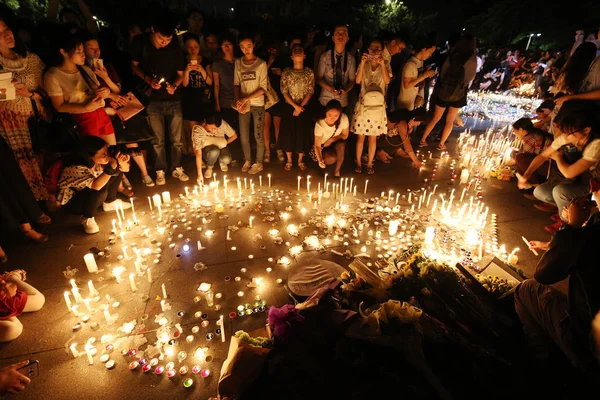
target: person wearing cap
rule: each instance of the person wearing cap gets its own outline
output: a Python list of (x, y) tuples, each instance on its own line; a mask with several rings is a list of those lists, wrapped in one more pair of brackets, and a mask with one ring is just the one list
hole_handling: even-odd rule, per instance
[[(574, 365), (590, 376), (599, 372), (598, 360), (595, 356), (595, 348), (592, 336), (592, 321), (600, 310), (600, 270), (597, 266), (597, 256), (596, 245), (600, 240), (600, 213), (592, 213), (594, 209), (588, 194), (574, 199), (561, 211), (567, 223), (563, 228), (556, 232), (549, 243), (531, 241), (530, 247), (537, 250), (546, 250), (536, 268), (534, 279), (525, 280), (516, 289), (514, 294), (515, 308), (524, 328), (529, 344), (534, 351), (534, 357), (541, 363), (546, 363), (549, 357), (547, 344), (554, 342)], [(596, 204), (600, 204), (600, 174), (594, 172), (588, 183)], [(566, 295), (551, 285), (562, 281), (568, 278), (568, 291)]]

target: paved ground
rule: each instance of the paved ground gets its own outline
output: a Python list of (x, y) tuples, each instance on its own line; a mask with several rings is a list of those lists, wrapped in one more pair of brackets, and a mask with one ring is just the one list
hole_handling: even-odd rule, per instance
[[(88, 236), (83, 233), (76, 218), (54, 215), (55, 223), (49, 227), (50, 241), (40, 245), (28, 244), (15, 241), (4, 246), (10, 258), (5, 270), (20, 268), (28, 269), (28, 281), (46, 295), (46, 306), (39, 312), (20, 316), (24, 329), (22, 336), (13, 342), (0, 345), (1, 365), (28, 358), (40, 360), (40, 374), (18, 398), (29, 399), (75, 399), (90, 398), (117, 399), (126, 397), (134, 399), (179, 398), (185, 397), (204, 398), (214, 394), (222, 361), (226, 358), (229, 339), (224, 345), (217, 334), (212, 340), (205, 339), (208, 333), (214, 333), (219, 316), (224, 314), (226, 338), (239, 329), (253, 330), (265, 324), (266, 312), (230, 319), (227, 315), (241, 304), (253, 303), (256, 296), (266, 300), (268, 305), (280, 305), (290, 301), (285, 290), (275, 280), (286, 277), (286, 270), (268, 261), (269, 257), (278, 257), (285, 254), (286, 248), (265, 240), (266, 249), (262, 250), (253, 235), (258, 231), (267, 238), (270, 223), (261, 221), (257, 211), (243, 207), (237, 211), (235, 207), (224, 212), (230, 217), (223, 221), (212, 214), (203, 229), (214, 229), (214, 237), (208, 238), (195, 230), (203, 223), (188, 212), (192, 230), (187, 231), (181, 227), (173, 230), (182, 233), (183, 237), (172, 236), (177, 249), (170, 249), (166, 236), (162, 238), (162, 257), (159, 264), (152, 264), (152, 255), (147, 260), (152, 267), (153, 283), (149, 283), (145, 276), (136, 278), (138, 292), (132, 293), (127, 279), (119, 285), (111, 276), (111, 270), (121, 262), (116, 258), (121, 252), (120, 238), (112, 248), (112, 256), (98, 259), (99, 273), (91, 276), (86, 270), (82, 257), (92, 247), (103, 249), (109, 245), (110, 227), (114, 213), (101, 213), (97, 220), (102, 230), (98, 235)], [(128, 363), (134, 359), (114, 351), (109, 357), (117, 363), (114, 369), (108, 371), (95, 355), (93, 365), (88, 365), (86, 355), (73, 359), (68, 347), (74, 341), (81, 352), (87, 338), (116, 332), (116, 328), (125, 322), (147, 316), (146, 329), (155, 329), (154, 317), (160, 312), (161, 283), (166, 285), (168, 300), (173, 307), (164, 314), (171, 320), (179, 320), (185, 333), (174, 349), (187, 351), (189, 357), (180, 364), (191, 367), (196, 364), (211, 371), (208, 379), (193, 374), (194, 385), (187, 390), (182, 384), (184, 377), (178, 376), (170, 380), (167, 376), (128, 370)], [(514, 183), (501, 182), (493, 178), (484, 184), (484, 201), (498, 217), (499, 243), (505, 243), (508, 249), (520, 246), (519, 265), (530, 277), (535, 267), (536, 257), (524, 248), (521, 235), (531, 239), (545, 239), (549, 237), (542, 227), (550, 221), (548, 215), (534, 209), (531, 202), (520, 194)], [(107, 327), (102, 311), (93, 312), (90, 322), (99, 322), (99, 330), (93, 330), (87, 323), (75, 333), (71, 327), (80, 320), (67, 311), (63, 295), (71, 286), (63, 274), (68, 265), (79, 270), (74, 276), (84, 296), (88, 294), (87, 282), (91, 279), (102, 296), (98, 304), (107, 302), (104, 296), (109, 295), (121, 304), (119, 308), (110, 308), (111, 314), (119, 314), (118, 322), (113, 327)], [(382, 191), (416, 189), (424, 185), (423, 180), (431, 177), (431, 165), (420, 172), (411, 169), (408, 160), (395, 160), (391, 165), (376, 164), (377, 175), (369, 178), (369, 191), (373, 196)], [(143, 224), (151, 226), (157, 223), (149, 218), (147, 197), (167, 189), (174, 197), (184, 192), (184, 185), (170, 179), (165, 187), (150, 189), (136, 185), (136, 212)], [(299, 171), (285, 172), (281, 164), (271, 164), (263, 174), (263, 186), (267, 186), (267, 173), (271, 173), (273, 188), (295, 193)], [(222, 310), (209, 310), (204, 300), (195, 304), (196, 288), (200, 282), (212, 282), (215, 293), (222, 293), (223, 298), (215, 300)], [(227, 226), (242, 221), (246, 224), (250, 213), (257, 215), (253, 230), (242, 228), (232, 235), (233, 241), (225, 241)], [(126, 240), (131, 249), (134, 241), (141, 247), (154, 247), (148, 240), (128, 231)], [(212, 361), (197, 361), (192, 358), (195, 347), (208, 347), (206, 354), (212, 356)], [(432, 184), (438, 184), (441, 191), (449, 180), (448, 170), (439, 170)], [(264, 277), (265, 284), (259, 290), (245, 287), (252, 277)], [(183, 337), (189, 335), (193, 326), (201, 327), (192, 343), (186, 343)], [(313, 185), (323, 178), (319, 171), (310, 169), (300, 175), (313, 175)], [(199, 326), (203, 319), (193, 316), (197, 310), (207, 314), (208, 327)], [(283, 211), (276, 201), (262, 206), (262, 210)], [(359, 183), (359, 196), (366, 177), (347, 173)], [(198, 260), (207, 265), (208, 270), (196, 271), (193, 267)], [(207, 250), (200, 252), (196, 251), (196, 241), (200, 237)], [(186, 237), (191, 238), (190, 251), (184, 252), (182, 248)], [(188, 172), (195, 177), (193, 160), (187, 160)], [(289, 220), (297, 225), (304, 220), (299, 214)], [(239, 171), (232, 170), (226, 174), (232, 177), (239, 176)], [(302, 236), (291, 239), (292, 245), (299, 244)], [(343, 260), (332, 255), (332, 260), (344, 264)], [(244, 291), (243, 298), (236, 295), (237, 291)], [(148, 333), (151, 342), (156, 333)], [(179, 311), (185, 312), (182, 317), (176, 316)], [(104, 346), (96, 344), (100, 352)], [(434, 158), (440, 152), (433, 150)], [(180, 363), (173, 357), (177, 368)]]

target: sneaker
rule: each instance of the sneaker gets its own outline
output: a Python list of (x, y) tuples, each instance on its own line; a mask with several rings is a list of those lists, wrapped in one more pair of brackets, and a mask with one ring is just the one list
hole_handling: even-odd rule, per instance
[(244, 172), (248, 172), (252, 165), (250, 161), (245, 161), (241, 169), (241, 172), (246, 173)]
[(103, 210), (107, 212), (110, 211), (114, 211), (116, 208), (118, 204), (120, 209), (129, 209), (132, 207), (130, 203), (118, 199), (114, 201), (109, 203), (105, 202), (103, 202), (102, 206)]
[(228, 164), (221, 162), (219, 163), (221, 171), (223, 172), (227, 172), (228, 170)]
[(172, 175), (173, 177), (178, 179), (182, 182), (185, 182), (189, 180), (189, 178), (184, 172), (183, 168), (181, 167), (177, 167), (172, 173)]
[(155, 186), (155, 184), (151, 177), (148, 175), (143, 177), (142, 176), (142, 181), (147, 187), (151, 187)]
[(94, 234), (99, 232), (99, 227), (96, 222), (94, 218), (90, 218), (83, 218), (81, 223), (84, 229), (87, 234)]
[(284, 162), (285, 160), (285, 156), (284, 152), (280, 149), (277, 149), (276, 152), (278, 161), (280, 162)]
[(132, 189), (132, 186), (130, 182), (124, 173), (122, 176), (122, 183), (124, 187), (130, 190)]
[(207, 179), (212, 177), (213, 173), (213, 167), (207, 167), (204, 173), (204, 178), (206, 178)]
[(248, 172), (250, 174), (256, 174), (261, 171), (263, 170), (263, 164), (258, 163), (254, 163), (251, 167)]
[(263, 163), (270, 163), (270, 154), (269, 152), (265, 152), (263, 159)]
[(160, 170), (156, 171), (156, 185), (166, 185), (165, 174), (163, 170)]

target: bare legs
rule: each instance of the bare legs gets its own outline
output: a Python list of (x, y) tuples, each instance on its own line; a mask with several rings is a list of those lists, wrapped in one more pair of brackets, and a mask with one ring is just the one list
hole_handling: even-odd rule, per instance
[(445, 124), (443, 130), (441, 139), (439, 147), (443, 148), (445, 147), (445, 143), (453, 129), (455, 119), (458, 115), (459, 108), (449, 107), (447, 115)]
[[(36, 288), (22, 281), (18, 278), (17, 274), (13, 274), (6, 279), (7, 282), (12, 282), (17, 286), (18, 290), (26, 293), (28, 297), (24, 310), (24, 312), (34, 312), (40, 310), (43, 306), (45, 302), (45, 298), (43, 294), (39, 292)], [(0, 322), (0, 342), (7, 342), (16, 339), (23, 332), (23, 326), (19, 320), (15, 317), (12, 317), (8, 319)]]
[(430, 120), (425, 128), (424, 132), (420, 141), (420, 145), (425, 145), (426, 143), (427, 138), (438, 122), (442, 117), (444, 113), (445, 110), (446, 109), (436, 105), (432, 119)]
[[(375, 156), (377, 136), (368, 136), (368, 153), (367, 168), (372, 168), (373, 161)], [(356, 152), (356, 163), (359, 168), (361, 165), (361, 161), (364, 145), (365, 135), (357, 135)]]
[(335, 177), (339, 177), (342, 164), (344, 160), (346, 143), (345, 140), (339, 140), (333, 146), (335, 151), (328, 150), (324, 150), (323, 157), (326, 165), (330, 165), (335, 164), (334, 175)]
[[(270, 160), (271, 142), (270, 143), (271, 135), (271, 123), (272, 121), (275, 129), (275, 144), (278, 144), (281, 122), (281, 117), (273, 116), (267, 111), (265, 114), (264, 125), (263, 130), (263, 134), (265, 146), (265, 154), (264, 158)], [(288, 162), (291, 163), (291, 159), (288, 158)]]
[[(140, 170), (142, 178), (149, 175), (148, 174), (145, 157), (144, 157), (143, 153), (132, 157), (135, 162)], [(135, 148), (139, 149), (139, 145), (136, 143), (132, 143), (125, 146), (128, 148)]]

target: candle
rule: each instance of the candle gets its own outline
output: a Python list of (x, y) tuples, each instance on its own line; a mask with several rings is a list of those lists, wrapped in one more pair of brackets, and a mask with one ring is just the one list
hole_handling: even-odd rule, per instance
[(130, 273), (129, 277), (130, 285), (132, 292), (136, 292), (137, 291), (137, 287), (135, 283), (135, 275), (134, 273)]
[(252, 228), (253, 226), (252, 222), (254, 218), (254, 216), (250, 216), (249, 221), (249, 227)]
[(106, 321), (109, 322), (111, 322), (112, 317), (109, 311), (108, 306), (106, 306), (103, 313)]
[(429, 194), (427, 198), (426, 206), (429, 206), (430, 200), (433, 194), (433, 192), (429, 193)]
[(92, 253), (88, 253), (84, 255), (84, 261), (89, 273), (95, 273), (99, 270), (95, 261), (94, 254)]
[(400, 193), (399, 191), (396, 195), (395, 201), (395, 205), (397, 205), (399, 201)]
[(199, 240), (198, 239), (197, 244), (198, 251), (201, 251), (202, 249), (201, 241)]
[(437, 205), (437, 199), (435, 199), (434, 202), (432, 209), (432, 213), (431, 211), (432, 216), (434, 215)]
[(121, 283), (122, 280), (120, 275), (125, 269), (125, 268), (121, 266), (113, 269), (113, 274), (115, 277), (117, 281), (117, 283)]
[(133, 198), (130, 198), (131, 209), (133, 217), (134, 222), (135, 220), (135, 214), (134, 203)]
[(163, 282), (161, 285), (162, 290), (163, 298), (167, 298), (167, 294), (165, 285)]
[(148, 282), (152, 283), (152, 276), (151, 269), (150, 266), (147, 270), (147, 276)]
[(77, 286), (74, 279), (72, 279), (71, 278), (70, 283), (72, 287), (73, 288), (77, 288)]
[(393, 220), (389, 222), (389, 228), (388, 232), (390, 236), (394, 236), (397, 232), (399, 225), (400, 222), (397, 220)]
[(227, 235), (226, 239), (227, 241), (231, 241), (232, 240), (231, 237), (231, 231), (229, 230), (227, 231)]
[(259, 178), (259, 186), (262, 187), (262, 175), (260, 175)]
[(387, 200), (388, 202), (391, 201), (391, 196), (393, 192), (392, 190), (389, 190), (388, 194), (388, 198)]
[(158, 203), (157, 207), (159, 215), (159, 220), (162, 219), (162, 214), (161, 205), (159, 204)]
[(163, 203), (167, 204), (171, 202), (171, 198), (170, 193), (171, 192), (165, 191), (163, 192), (162, 193), (162, 197)]
[(412, 193), (409, 189), (409, 193), (408, 200), (409, 204), (412, 203)]
[(70, 293), (67, 291), (65, 291), (64, 294), (65, 301), (69, 312), (70, 310), (71, 312), (72, 303), (70, 297)]
[(114, 219), (112, 220), (112, 224), (113, 232), (116, 233), (117, 231), (116, 224), (116, 220)]
[(162, 203), (161, 196), (158, 194), (152, 196), (153, 203), (155, 207), (159, 207)]
[(79, 352), (76, 349), (77, 344), (75, 343), (74, 343), (70, 345), (70, 349), (74, 358), (77, 358), (79, 356)]
[(123, 256), (126, 260), (130, 259), (130, 258), (127, 252), (127, 247), (129, 246), (123, 246), (122, 249)]
[(436, 186), (435, 184), (432, 192), (434, 195), (437, 188), (438, 185), (436, 183)]
[(73, 305), (71, 308), (72, 313), (77, 317), (81, 316), (80, 315), (78, 311), (78, 307), (80, 306), (76, 305)]
[(91, 299), (87, 298), (83, 300), (84, 305), (85, 305), (87, 310), (89, 311), (87, 312), (92, 312), (92, 310), (90, 306)]
[(165, 304), (166, 304), (165, 300), (163, 298), (160, 303), (162, 313), (163, 312), (165, 312), (166, 308)]
[(271, 186), (271, 174), (268, 174), (268, 185), (270, 189)]
[(301, 177), (302, 176), (298, 176), (298, 181), (297, 190), (300, 191)]
[(89, 280), (88, 282), (88, 286), (90, 294), (90, 298), (91, 297), (95, 296), (98, 293), (93, 284), (92, 280)]
[(85, 349), (88, 361), (88, 364), (91, 365), (95, 362), (93, 360), (93, 356), (91, 350), (91, 349), (86, 347), (86, 349)]
[(466, 168), (462, 170), (460, 177), (460, 184), (463, 184), (467, 183), (469, 176), (469, 172)]
[(247, 187), (247, 178), (244, 178), (244, 188), (246, 191)]
[(222, 314), (220, 317), (220, 322), (221, 338), (223, 344), (225, 341), (225, 334), (224, 319)]
[(459, 201), (462, 202), (466, 191), (467, 190), (466, 186), (465, 189), (464, 187)]
[(367, 193), (368, 180), (365, 181), (364, 190), (364, 195), (368, 194)]
[(324, 177), (323, 187), (326, 187), (327, 185), (327, 178), (328, 174), (326, 173), (325, 172)]
[(83, 300), (82, 296), (80, 295), (79, 290), (78, 288), (74, 288), (70, 291), (72, 291), (74, 298), (77, 303), (81, 303)]

